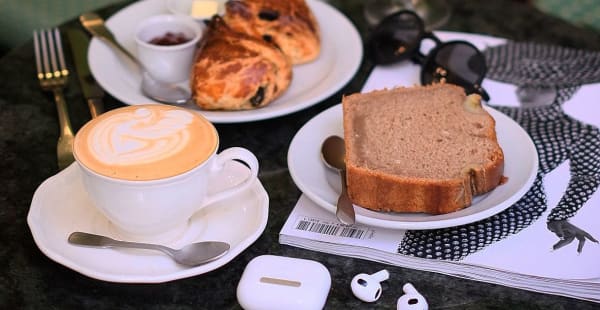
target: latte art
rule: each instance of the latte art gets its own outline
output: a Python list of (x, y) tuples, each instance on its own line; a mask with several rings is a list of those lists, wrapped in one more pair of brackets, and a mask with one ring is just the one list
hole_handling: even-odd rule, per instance
[(95, 126), (90, 132), (89, 147), (92, 153), (98, 160), (107, 164), (121, 165), (140, 164), (155, 161), (174, 156), (189, 142), (190, 136), (188, 125), (192, 123), (193, 117), (189, 111), (167, 111), (160, 113), (145, 108), (141, 108), (129, 113), (122, 113), (114, 116)]
[(97, 173), (113, 177), (131, 180), (145, 180), (163, 178), (176, 175), (189, 170), (205, 161), (216, 149), (217, 137), (214, 127), (206, 120), (193, 112), (174, 107), (159, 105), (149, 105), (145, 106), (134, 106), (113, 110), (92, 121), (84, 126), (77, 135), (75, 145), (75, 153), (81, 163)]

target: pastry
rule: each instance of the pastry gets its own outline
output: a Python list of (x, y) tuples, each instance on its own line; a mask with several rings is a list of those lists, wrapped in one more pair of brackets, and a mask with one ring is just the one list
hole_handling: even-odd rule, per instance
[(238, 110), (253, 109), (265, 106), (281, 95), (288, 88), (292, 78), (292, 66), (288, 58), (278, 49), (271, 44), (243, 33), (236, 32), (229, 27), (220, 16), (215, 15), (210, 21), (202, 39), (191, 71), (190, 84), (193, 100), (200, 108), (208, 110)]
[(293, 64), (307, 63), (317, 58), (320, 52), (320, 34), (318, 25), (314, 16), (304, 0), (261, 0), (257, 1), (247, 0), (231, 0), (226, 3), (226, 10), (224, 18), (230, 27), (235, 30), (262, 39), (275, 45), (283, 51), (291, 60)]

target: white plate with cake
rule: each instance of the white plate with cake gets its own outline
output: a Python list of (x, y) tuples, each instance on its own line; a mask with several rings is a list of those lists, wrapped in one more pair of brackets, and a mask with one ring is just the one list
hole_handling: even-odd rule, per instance
[[(378, 212), (355, 206), (357, 222), (380, 227), (400, 229), (431, 229), (455, 226), (472, 222), (489, 217), (509, 207), (525, 194), (532, 184), (537, 172), (538, 162), (536, 149), (528, 134), (515, 122), (507, 116), (487, 106), (486, 109), (496, 121), (496, 130), (498, 142), (503, 150), (505, 161), (503, 174), (509, 180), (486, 194), (475, 197), (469, 207), (454, 212), (438, 215), (433, 215), (422, 213)], [(337, 200), (339, 193), (328, 181), (337, 177), (335, 173), (324, 166), (320, 157), (320, 151), (321, 143), (330, 135), (344, 136), (342, 104), (327, 109), (312, 119), (303, 126), (292, 140), (288, 153), (288, 164), (291, 176), (301, 191), (320, 206), (331, 212), (335, 213)]]
[[(279, 97), (266, 106), (251, 110), (229, 111), (200, 111), (204, 116), (214, 123), (233, 123), (268, 119), (295, 112), (315, 104), (327, 98), (343, 87), (354, 75), (359, 68), (363, 55), (362, 41), (358, 32), (352, 23), (340, 12), (325, 2), (314, 0), (306, 0), (315, 16), (321, 30), (321, 50), (317, 59), (309, 63), (293, 66), (293, 77), (288, 89)], [(91, 72), (100, 85), (111, 95), (124, 103), (132, 105), (152, 102), (152, 100), (142, 94), (140, 90), (141, 77), (139, 71), (131, 66), (115, 52), (97, 39), (93, 38), (89, 47), (88, 56)], [(133, 33), (139, 21), (149, 16), (168, 13), (164, 0), (147, 0), (133, 3), (107, 19), (106, 24), (113, 31), (116, 38), (123, 46), (135, 55), (136, 51)], [(181, 82), (182, 86), (189, 87), (187, 82)]]

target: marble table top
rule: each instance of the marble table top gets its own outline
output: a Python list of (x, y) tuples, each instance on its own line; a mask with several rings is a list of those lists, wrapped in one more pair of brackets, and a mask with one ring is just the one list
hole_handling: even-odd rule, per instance
[[(411, 282), (427, 297), (431, 309), (598, 309), (598, 304), (567, 298), (537, 293), (434, 273), (386, 265), (369, 261), (326, 254), (279, 244), (277, 235), (300, 194), (287, 169), (287, 152), (290, 141), (299, 128), (318, 113), (340, 102), (342, 95), (359, 91), (372, 68), (372, 63), (366, 58), (355, 77), (337, 93), (310, 108), (274, 119), (244, 123), (216, 125), (221, 137), (221, 148), (244, 146), (256, 154), (261, 164), (259, 178), (270, 197), (268, 222), (264, 233), (247, 249), (225, 266), (199, 276), (158, 284), (119, 284), (92, 279), (63, 266), (46, 257), (35, 244), (26, 221), (33, 193), (44, 180), (57, 173), (55, 146), (58, 135), (58, 126), (55, 106), (51, 95), (41, 91), (35, 76), (32, 40), (10, 51), (0, 59), (0, 205), (0, 262), (3, 266), (0, 276), (0, 308), (9, 309), (71, 308), (180, 309), (240, 309), (236, 296), (236, 286), (247, 263), (259, 255), (268, 254), (316, 260), (326, 266), (332, 276), (332, 285), (326, 305), (326, 309), (394, 309), (404, 283)], [(546, 15), (521, 1), (502, 0), (486, 1), (447, 0), (452, 9), (451, 19), (440, 29), (484, 34), (518, 40), (535, 41), (600, 51), (600, 33), (576, 27), (556, 18)], [(356, 273), (377, 271), (385, 268), (393, 275), (384, 285), (384, 292), (378, 303), (366, 304), (353, 297), (348, 283)], [(72, 77), (65, 93), (74, 129), (81, 127), (90, 117), (77, 80)], [(333, 0), (329, 2), (350, 18), (364, 38), (369, 32), (362, 14), (362, 0)], [(107, 109), (124, 105), (110, 96), (105, 97)], [(100, 14), (107, 17), (125, 4), (100, 10)], [(74, 19), (59, 28), (80, 27)], [(72, 66), (71, 56), (67, 63)]]

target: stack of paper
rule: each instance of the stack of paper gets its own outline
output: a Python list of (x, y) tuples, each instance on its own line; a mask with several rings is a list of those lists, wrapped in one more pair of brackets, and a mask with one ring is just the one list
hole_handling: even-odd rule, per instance
[[(600, 267), (597, 262), (600, 261), (600, 246), (593, 243), (587, 243), (579, 255), (576, 250), (576, 241), (571, 245), (552, 251), (552, 245), (558, 240), (549, 235), (542, 220), (520, 233), (492, 245), (459, 261), (453, 261), (419, 258), (398, 254), (397, 250), (405, 235), (405, 231), (360, 225), (346, 226), (339, 223), (333, 214), (318, 206), (306, 197), (302, 195), (281, 231), (279, 239), (280, 243), (322, 252), (363, 259), (420, 270), (437, 272), (444, 274), (539, 292), (559, 295), (600, 302)], [(600, 235), (600, 229), (595, 224), (595, 231), (587, 231), (593, 235)], [(595, 218), (600, 216), (599, 209)]]

